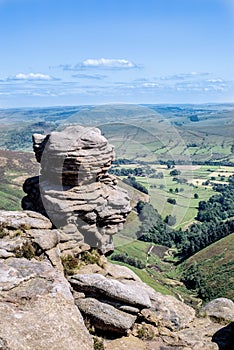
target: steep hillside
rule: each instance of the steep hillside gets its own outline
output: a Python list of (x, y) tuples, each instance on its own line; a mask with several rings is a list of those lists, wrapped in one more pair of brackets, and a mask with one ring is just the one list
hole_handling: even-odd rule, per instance
[(234, 233), (226, 237), (211, 245), (192, 256), (178, 267), (178, 270), (183, 274), (186, 281), (191, 284), (193, 283), (198, 292), (206, 299), (211, 299), (219, 297), (226, 297), (232, 299), (234, 299), (234, 248)]
[(21, 209), (21, 200), (24, 195), (24, 193), (22, 189), (22, 185), (25, 179), (30, 176), (34, 176), (39, 173), (39, 169), (38, 164), (35, 159), (34, 154), (27, 152), (20, 152), (14, 151), (0, 150), (0, 209), (11, 210), (17, 210)]

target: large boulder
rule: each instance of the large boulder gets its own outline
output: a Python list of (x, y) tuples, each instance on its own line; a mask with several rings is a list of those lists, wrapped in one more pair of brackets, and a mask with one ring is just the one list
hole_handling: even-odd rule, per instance
[(113, 279), (109, 279), (101, 275), (97, 274), (78, 274), (72, 276), (69, 280), (74, 289), (80, 292), (83, 292), (87, 295), (94, 296), (98, 299), (105, 298), (115, 301), (120, 302), (124, 305), (132, 305), (140, 308), (151, 307), (151, 302), (149, 296), (144, 289), (139, 286), (130, 285), (124, 284), (121, 282)]
[(121, 333), (126, 333), (133, 325), (137, 317), (117, 309), (111, 305), (104, 303), (100, 302), (93, 298), (80, 298), (76, 300), (76, 304), (81, 312), (87, 317), (88, 317), (92, 324), (95, 328), (101, 330), (102, 332), (105, 331)]
[(46, 349), (67, 350), (81, 349), (88, 350), (93, 349), (92, 340), (85, 326), (81, 315), (74, 302), (67, 280), (55, 269), (47, 262), (32, 260), (28, 260), (24, 258), (10, 258), (0, 262), (0, 348), (5, 350), (42, 350)]
[(154, 313), (168, 323), (169, 327), (173, 330), (177, 330), (182, 329), (188, 327), (190, 323), (194, 320), (195, 316), (195, 310), (191, 307), (180, 301), (174, 297), (169, 295), (164, 295), (155, 292), (153, 298), (151, 299), (152, 303), (152, 309)]
[(97, 128), (77, 126), (69, 127), (60, 132), (53, 132), (49, 135), (33, 135), (34, 149), (37, 160), (41, 163), (41, 175), (26, 180), (23, 187), (27, 195), (22, 202), (23, 209), (37, 211), (49, 217), (55, 227), (61, 228), (79, 242), (85, 242), (91, 246), (98, 248), (105, 254), (113, 250), (113, 243), (112, 236), (122, 229), (127, 216), (131, 209), (129, 198), (126, 191), (117, 186), (116, 177), (107, 173), (114, 159), (114, 149)]
[(225, 298), (218, 298), (211, 301), (204, 306), (201, 310), (201, 312), (207, 314), (205, 315), (213, 317), (217, 319), (221, 319), (227, 321), (234, 322), (234, 304), (232, 300)]

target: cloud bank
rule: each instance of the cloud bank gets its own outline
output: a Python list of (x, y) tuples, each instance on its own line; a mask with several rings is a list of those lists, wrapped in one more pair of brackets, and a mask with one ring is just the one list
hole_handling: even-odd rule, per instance
[(40, 73), (19, 73), (14, 76), (8, 77), (7, 80), (10, 81), (46, 81), (59, 80), (49, 75)]
[(129, 69), (140, 68), (140, 65), (138, 65), (131, 61), (126, 59), (117, 59), (101, 58), (99, 59), (87, 59), (75, 65), (66, 64), (61, 66), (64, 70), (77, 71), (84, 69), (108, 69), (112, 70), (116, 69), (120, 70)]

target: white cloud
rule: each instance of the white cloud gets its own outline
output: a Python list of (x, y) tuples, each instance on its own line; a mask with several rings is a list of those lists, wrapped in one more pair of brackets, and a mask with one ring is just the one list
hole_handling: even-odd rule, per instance
[(14, 76), (8, 77), (7, 80), (22, 81), (45, 81), (58, 80), (53, 77), (49, 75), (40, 73), (26, 73), (28, 74), (23, 73), (19, 73)]
[(162, 80), (184, 80), (190, 78), (196, 78), (204, 76), (207, 76), (211, 74), (207, 72), (200, 72), (192, 71), (194, 72), (184, 73), (180, 73), (172, 75), (161, 77), (159, 78)]
[(89, 74), (73, 74), (72, 77), (82, 79), (88, 79), (101, 80), (107, 77), (106, 75), (96, 74), (91, 75)]
[(207, 82), (212, 83), (219, 83), (217, 84), (221, 83), (225, 83), (226, 82), (222, 79), (211, 79), (207, 80)]
[(140, 65), (138, 65), (133, 62), (126, 59), (113, 59), (102, 58), (98, 59), (87, 59), (75, 65), (70, 65), (68, 64), (59, 66), (61, 67), (65, 70), (77, 71), (81, 69), (88, 69), (92, 68), (105, 69), (119, 69), (117, 70), (126, 69), (140, 68)]
[(108, 59), (102, 58), (100, 59), (86, 59), (86, 60), (82, 62), (82, 66), (85, 67), (101, 67), (120, 68), (133, 68), (137, 66), (132, 62), (128, 60), (124, 59)]

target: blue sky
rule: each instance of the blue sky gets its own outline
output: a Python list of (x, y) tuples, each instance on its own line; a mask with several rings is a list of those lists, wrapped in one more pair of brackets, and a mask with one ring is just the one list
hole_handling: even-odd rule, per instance
[(115, 103), (184, 103), (234, 102), (234, 0), (0, 0), (0, 108), (28, 106), (48, 106)]

